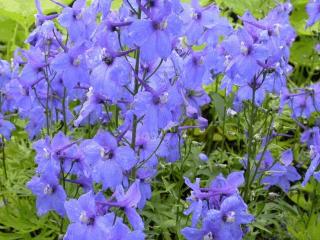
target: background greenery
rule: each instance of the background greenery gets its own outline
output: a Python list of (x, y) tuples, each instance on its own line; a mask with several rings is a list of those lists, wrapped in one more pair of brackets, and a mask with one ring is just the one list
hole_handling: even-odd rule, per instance
[[(220, 171), (227, 175), (232, 169), (240, 169), (239, 159), (245, 154), (243, 147), (245, 123), (242, 114), (232, 118), (226, 116), (226, 109), (231, 106), (232, 99), (226, 96), (214, 86), (210, 86), (206, 89), (214, 101), (203, 110), (210, 122), (208, 129), (203, 132), (196, 130), (188, 132), (191, 137), (184, 145), (182, 151), (183, 159), (177, 163), (171, 164), (160, 162), (159, 171), (153, 185), (153, 196), (142, 213), (147, 229), (148, 239), (181, 239), (180, 229), (188, 224), (190, 219), (182, 214), (187, 205), (184, 199), (188, 196), (189, 191), (184, 183), (183, 176), (187, 176), (191, 178), (200, 177), (207, 182), (211, 181)], [(13, 134), (12, 141), (5, 143), (2, 154), (6, 156), (8, 179), (1, 173), (0, 182), (0, 239), (59, 239), (59, 219), (56, 215), (51, 213), (41, 218), (36, 217), (35, 200), (30, 191), (24, 186), (34, 173), (35, 165), (33, 160), (34, 154), (27, 136), (23, 130), (24, 123), (16, 119), (12, 119), (18, 128)], [(302, 188), (298, 185), (287, 195), (275, 188), (270, 195), (259, 186), (253, 186), (249, 206), (251, 213), (256, 216), (256, 220), (251, 227), (252, 231), (245, 238), (250, 239), (283, 239), (316, 240), (320, 238), (319, 208), (320, 190), (318, 183), (311, 181), (306, 188)], [(298, 37), (293, 45), (290, 62), (295, 69), (288, 82), (290, 87), (303, 86), (319, 79), (320, 57), (314, 52), (314, 46), (319, 40), (319, 24), (309, 29), (304, 29), (307, 16), (305, 9), (308, 0), (292, 0), (294, 10), (291, 16), (291, 22), (297, 31)], [(17, 47), (28, 47), (23, 43), (34, 26), (34, 16), (36, 12), (33, 0), (0, 0), (0, 57), (9, 61)], [(299, 145), (299, 134), (289, 112), (285, 111), (283, 116), (276, 118), (278, 130), (283, 133), (293, 133), (295, 138), (283, 138), (269, 146), (272, 152), (277, 157), (284, 148), (292, 147), (295, 153), (295, 161), (302, 164), (308, 163), (307, 149)], [(238, 16), (249, 10), (257, 17), (262, 17), (277, 4), (274, 0), (217, 0), (216, 2), (221, 8), (223, 14), (232, 20), (234, 24), (238, 24)], [(48, 0), (41, 0), (43, 10), (48, 14), (60, 10)], [(209, 156), (209, 161), (205, 163), (199, 161), (198, 154), (204, 150)], [(113, 5), (115, 9), (120, 6), (121, 1), (116, 0)], [(312, 125), (317, 119), (316, 115), (308, 124)], [(72, 0), (59, 1), (68, 4), (72, 4)], [(275, 102), (270, 101), (266, 107), (272, 106)]]

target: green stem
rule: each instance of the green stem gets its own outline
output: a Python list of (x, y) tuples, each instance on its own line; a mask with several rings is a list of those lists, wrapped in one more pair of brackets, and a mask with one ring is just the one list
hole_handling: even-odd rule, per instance
[(65, 87), (64, 86), (63, 98), (62, 100), (63, 114), (64, 130), (64, 134), (67, 134), (67, 123), (66, 108), (66, 96), (67, 92)]
[(6, 181), (8, 178), (6, 165), (6, 161), (5, 148), (5, 139), (2, 135), (2, 144), (1, 148), (2, 152), (2, 158), (3, 168), (5, 179)]
[[(135, 67), (134, 71), (135, 73), (134, 90), (134, 94), (135, 96), (138, 92), (139, 88), (139, 82), (138, 78), (140, 63), (140, 49), (138, 48), (135, 53), (135, 58), (136, 62), (135, 63)], [(135, 148), (136, 140), (137, 123), (137, 117), (138, 116), (134, 115), (133, 120), (132, 137), (131, 144), (131, 148), (133, 149)], [(141, 19), (141, 10), (139, 6), (138, 15), (138, 19)]]
[(258, 171), (263, 160), (265, 154), (270, 143), (270, 139), (269, 139), (272, 133), (272, 130), (273, 116), (272, 117), (268, 128), (266, 137), (267, 141), (265, 144), (264, 148), (261, 154), (260, 158), (256, 164), (255, 165), (255, 169), (253, 174), (251, 178), (251, 180), (249, 180), (249, 185), (250, 187), (253, 183), (258, 173)]
[(252, 94), (250, 114), (248, 121), (248, 132), (247, 151), (248, 156), (247, 159), (247, 164), (245, 172), (245, 180), (244, 199), (245, 201), (248, 200), (248, 195), (250, 191), (250, 176), (251, 166), (251, 162), (255, 161), (254, 156), (255, 155), (253, 151), (254, 129), (254, 124), (256, 112), (255, 99), (256, 89), (252, 87)]
[[(60, 171), (62, 175), (62, 183), (63, 189), (66, 189), (65, 182), (65, 178), (63, 170), (63, 160), (60, 160)], [(60, 228), (60, 232), (61, 234), (63, 233), (64, 217), (61, 216)]]

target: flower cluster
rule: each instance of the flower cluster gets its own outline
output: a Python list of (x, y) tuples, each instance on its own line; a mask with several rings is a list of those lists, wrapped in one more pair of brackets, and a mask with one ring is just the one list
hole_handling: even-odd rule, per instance
[(241, 18), (245, 26), (236, 30), (221, 44), (224, 51), (227, 62), (222, 87), (226, 89), (227, 93), (231, 92), (233, 86), (238, 86), (238, 90), (234, 100), (235, 108), (240, 110), (243, 101), (252, 99), (256, 105), (260, 106), (268, 93), (272, 93), (279, 95), (282, 89), (286, 87), (286, 77), (291, 71), (291, 67), (288, 63), (289, 59), (289, 49), (296, 36), (294, 30), (291, 26), (289, 20), (289, 15), (293, 6), (289, 3), (285, 3), (272, 10), (265, 18), (257, 20), (248, 12), (244, 14)]
[[(144, 239), (144, 224), (138, 213), (151, 196), (151, 179), (155, 176), (159, 158), (172, 162), (180, 159), (180, 147), (183, 143), (182, 132), (191, 128), (206, 128), (207, 120), (201, 116), (201, 107), (211, 101), (201, 85), (214, 81), (211, 72), (217, 62), (216, 72), (221, 72), (223, 68), (224, 55), (214, 56), (219, 39), (232, 33), (232, 27), (225, 18), (220, 17), (218, 8), (214, 6), (202, 7), (197, 3), (183, 5), (178, 1), (126, 1), (117, 12), (110, 9), (111, 2), (98, 0), (87, 6), (86, 1), (78, 0), (70, 7), (57, 3), (62, 9), (61, 14), (43, 15), (40, 2), (36, 1), (38, 11), (35, 29), (27, 40), (30, 45), (30, 50), (18, 50), (16, 54), (14, 74), (10, 81), (19, 91), (9, 91), (5, 106), (7, 110), (18, 112), (21, 117), (28, 120), (26, 129), (31, 139), (37, 138), (43, 132), (47, 137), (34, 142), (37, 166), (36, 175), (27, 185), (37, 197), (38, 214), (41, 215), (53, 210), (63, 217), (67, 216), (71, 222), (64, 239), (105, 239), (106, 234), (111, 239)], [(192, 45), (207, 43), (205, 49), (196, 52), (192, 49)], [(78, 130), (86, 133), (81, 138), (75, 137)], [(65, 29), (67, 35), (62, 34), (61, 27)], [(72, 199), (81, 194), (78, 200)]]
[[(308, 117), (320, 107), (315, 100), (320, 91), (318, 83), (291, 94), (286, 85), (286, 77), (292, 70), (289, 64), (289, 50), (296, 36), (288, 18), (293, 6), (289, 2), (276, 6), (265, 18), (257, 19), (248, 12), (240, 18), (244, 25), (236, 28), (225, 18), (220, 15), (219, 8), (213, 4), (202, 6), (196, 0), (184, 5), (177, 0), (126, 0), (118, 10), (111, 10), (112, 0), (95, 0), (89, 5), (83, 0), (76, 0), (70, 7), (53, 0), (61, 9), (61, 13), (47, 15), (43, 13), (39, 0), (35, 0), (37, 9), (36, 26), (26, 41), (30, 48), (16, 50), (12, 65), (5, 61), (0, 60), (0, 71), (1, 111), (7, 113), (14, 113), (27, 122), (25, 129), (34, 142), (36, 174), (26, 185), (37, 198), (36, 203), (39, 216), (54, 211), (62, 217), (68, 217), (70, 224), (64, 236), (65, 240), (86, 239), (145, 239), (143, 220), (139, 214), (152, 194), (151, 182), (156, 174), (159, 161), (175, 162), (181, 158), (179, 150), (184, 142), (184, 132), (189, 129), (205, 129), (209, 123), (202, 115), (200, 108), (212, 101), (202, 86), (218, 81), (217, 76), (223, 74), (221, 87), (228, 94), (234, 94), (234, 109), (240, 112), (245, 101), (252, 101), (256, 107), (261, 106), (268, 94), (280, 95), (280, 111), (287, 105), (291, 108), (293, 118)], [(200, 188), (200, 178), (194, 184), (186, 177), (185, 182), (192, 190), (186, 215), (192, 214), (192, 226), (183, 229), (182, 234), (188, 239), (242, 239), (246, 232), (243, 228), (254, 219), (237, 189), (245, 182), (243, 172), (233, 172), (226, 179), (221, 175), (217, 176), (208, 187)], [(289, 149), (281, 155), (281, 162), (274, 162), (269, 151), (256, 155), (257, 165), (248, 167), (252, 153), (244, 162), (244, 168), (253, 170), (255, 174), (246, 185), (258, 177), (267, 188), (276, 184), (287, 193), (291, 182), (299, 180), (300, 176), (292, 164), (294, 154)], [(319, 127), (304, 132), (300, 140), (310, 146), (312, 161), (303, 184), (312, 176), (320, 180), (320, 174), (314, 170), (320, 163)], [(7, 119), (10, 115), (0, 114), (0, 134), (8, 141), (15, 126)], [(319, 19), (319, 1), (313, 1), (306, 6), (310, 17), (306, 25), (310, 26)], [(198, 156), (204, 162), (209, 158), (203, 153)]]
[[(229, 239), (242, 239), (244, 233), (241, 226), (252, 222), (254, 218), (247, 211), (247, 207), (240, 196), (237, 188), (244, 183), (243, 172), (232, 172), (226, 179), (221, 175), (218, 176), (213, 180), (208, 188), (200, 188), (200, 180), (198, 177), (195, 183), (191, 183), (187, 177), (185, 180), (186, 184), (192, 189), (191, 195), (188, 199), (190, 206), (185, 212), (185, 214), (192, 214), (192, 226), (183, 229), (182, 233), (188, 240), (199, 239), (215, 239), (220, 240), (228, 238)], [(202, 226), (198, 229), (199, 221), (202, 221)]]
[(320, 1), (318, 0), (310, 0), (306, 7), (307, 12), (309, 16), (309, 18), (307, 22), (306, 26), (309, 27), (313, 25), (318, 21), (320, 20)]

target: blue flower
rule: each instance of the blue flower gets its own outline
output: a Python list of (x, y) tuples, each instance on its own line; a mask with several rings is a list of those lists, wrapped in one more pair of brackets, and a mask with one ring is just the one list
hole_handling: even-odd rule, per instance
[(15, 129), (15, 126), (9, 121), (5, 120), (2, 114), (0, 112), (0, 133), (5, 139), (9, 140), (11, 136), (11, 132)]
[(90, 154), (86, 154), (86, 160), (87, 164), (92, 166), (92, 174), (93, 180), (97, 182), (102, 183), (104, 189), (110, 188), (114, 189), (120, 184), (121, 184), (125, 177), (124, 174), (133, 168), (137, 162), (135, 154), (133, 150), (128, 146), (118, 146), (117, 141), (109, 132), (100, 131), (89, 144), (90, 144), (91, 148)]
[(46, 213), (51, 210), (56, 211), (59, 215), (64, 216), (65, 214), (64, 204), (66, 199), (66, 194), (63, 188), (59, 183), (59, 180), (56, 174), (56, 171), (48, 171), (40, 177), (34, 177), (27, 183), (27, 187), (37, 196), (36, 204), (38, 215), (42, 215)]
[(278, 162), (275, 164), (266, 172), (267, 176), (262, 179), (261, 183), (267, 184), (267, 188), (268, 188), (273, 185), (278, 185), (284, 192), (288, 192), (290, 188), (290, 182), (298, 181), (301, 177), (297, 171), (294, 167), (290, 165), (292, 163), (293, 159), (293, 154), (291, 150), (289, 149), (282, 153), (281, 160), (282, 160), (282, 164)]
[(228, 239), (233, 240), (242, 239), (244, 234), (241, 225), (250, 223), (254, 220), (253, 216), (247, 212), (247, 206), (243, 201), (240, 196), (235, 195), (227, 198), (223, 201), (219, 210), (213, 209), (209, 210), (203, 224), (203, 229), (206, 229), (207, 234), (211, 232), (214, 239), (221, 240)]
[(89, 37), (93, 31), (95, 26), (94, 16), (95, 16), (92, 12), (88, 11), (85, 11), (85, 7), (86, 1), (84, 0), (78, 0), (74, 2), (72, 7), (64, 7), (64, 8), (58, 18), (59, 23), (68, 30), (68, 34), (69, 34), (72, 41), (83, 41)]
[(308, 4), (306, 6), (306, 10), (309, 16), (309, 18), (307, 22), (307, 27), (309, 27), (313, 25), (318, 21), (320, 20), (320, 1), (318, 0), (310, 0)]
[(114, 213), (109, 213), (104, 215), (100, 215), (97, 208), (96, 204), (95, 197), (91, 191), (82, 195), (78, 200), (72, 199), (65, 203), (65, 208), (69, 219), (71, 223), (68, 227), (64, 240), (86, 240), (93, 239), (101, 240), (105, 238), (110, 230), (108, 228), (112, 227), (115, 217)]
[(222, 240), (226, 239), (235, 240), (242, 239), (244, 233), (242, 229), (242, 224), (247, 224), (253, 221), (253, 216), (247, 212), (247, 207), (239, 195), (233, 195), (224, 199), (219, 209), (212, 209), (208, 210), (205, 217), (204, 216), (202, 227), (199, 229), (192, 227), (187, 227), (182, 230), (182, 233), (186, 239), (190, 240), (213, 239)]
[(66, 52), (61, 53), (55, 57), (52, 63), (52, 68), (59, 73), (61, 73), (64, 86), (71, 92), (75, 86), (88, 83), (89, 81), (89, 74), (87, 66), (85, 57), (83, 56), (83, 52), (86, 47), (82, 44), (70, 49)]
[(144, 61), (149, 62), (159, 57), (165, 59), (170, 56), (173, 46), (173, 42), (175, 38), (179, 36), (182, 25), (182, 22), (178, 16), (174, 14), (169, 15), (170, 11), (165, 10), (167, 4), (164, 4), (163, 9), (160, 14), (154, 14), (150, 16), (150, 19), (135, 20), (129, 28), (129, 33), (128, 37), (132, 38), (134, 44), (140, 47), (141, 51), (141, 56)]

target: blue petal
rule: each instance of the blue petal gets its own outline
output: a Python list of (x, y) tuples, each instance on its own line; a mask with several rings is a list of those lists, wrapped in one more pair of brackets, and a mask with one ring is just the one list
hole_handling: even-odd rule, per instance
[(131, 225), (133, 226), (134, 230), (143, 230), (144, 228), (144, 224), (141, 217), (140, 216), (137, 212), (136, 209), (132, 208), (127, 208), (126, 207), (125, 212)]

